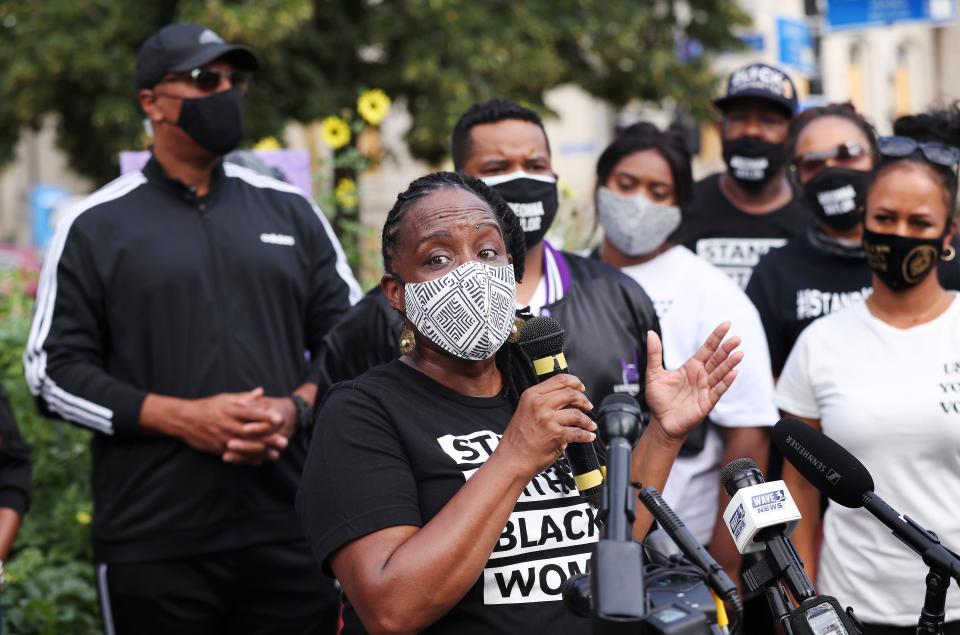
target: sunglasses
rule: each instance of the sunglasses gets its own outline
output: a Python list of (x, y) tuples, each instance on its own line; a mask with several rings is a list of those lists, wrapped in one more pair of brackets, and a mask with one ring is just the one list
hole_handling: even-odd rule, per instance
[(164, 78), (160, 83), (185, 80), (190, 81), (200, 90), (206, 92), (212, 92), (220, 86), (223, 78), (227, 79), (232, 87), (245, 89), (249, 83), (250, 73), (242, 70), (233, 70), (224, 72), (200, 68), (196, 68), (189, 71), (178, 73), (173, 73), (168, 77)]
[(794, 164), (800, 171), (808, 174), (822, 170), (830, 159), (840, 163), (844, 163), (859, 159), (867, 154), (867, 150), (860, 142), (846, 142), (826, 150), (809, 152), (801, 155), (794, 160)]
[(960, 148), (937, 142), (919, 142), (913, 138), (901, 136), (881, 137), (878, 141), (879, 145), (878, 149), (881, 156), (892, 158), (905, 158), (919, 152), (928, 163), (953, 169), (960, 161)]

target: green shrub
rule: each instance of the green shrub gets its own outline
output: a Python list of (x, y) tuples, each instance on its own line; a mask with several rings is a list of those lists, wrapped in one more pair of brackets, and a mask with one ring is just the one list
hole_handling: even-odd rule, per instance
[(21, 358), (29, 329), (33, 302), (27, 290), (33, 286), (34, 274), (0, 272), (0, 380), (8, 392), (23, 436), (32, 447), (33, 469), (33, 493), (32, 502), (6, 565), (7, 585), (0, 597), (7, 632), (16, 634), (59, 635), (68, 633), (78, 635), (102, 633), (94, 579), (90, 533), (91, 511), (89, 433), (64, 422), (47, 419), (39, 413), (25, 383)]

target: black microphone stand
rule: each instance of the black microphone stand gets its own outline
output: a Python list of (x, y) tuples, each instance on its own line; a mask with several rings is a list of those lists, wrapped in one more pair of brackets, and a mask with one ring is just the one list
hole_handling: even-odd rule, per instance
[(605, 403), (601, 406), (599, 420), (599, 435), (607, 444), (607, 474), (601, 498), (601, 517), (604, 521), (603, 535), (594, 550), (591, 568), (591, 590), (594, 612), (594, 633), (601, 635), (636, 631), (647, 613), (644, 590), (642, 546), (633, 540), (633, 523), (635, 519), (635, 498), (631, 485), (630, 470), (632, 447), (638, 437), (642, 413), (633, 399), (630, 403)]
[(863, 494), (863, 507), (891, 529), (894, 535), (910, 548), (920, 555), (924, 563), (930, 567), (926, 580), (926, 594), (917, 627), (917, 635), (940, 635), (945, 618), (945, 604), (951, 578), (956, 579), (960, 584), (960, 557), (942, 545), (937, 535), (921, 526), (910, 517), (896, 512), (871, 490)]
[(930, 567), (926, 580), (926, 588), (925, 599), (916, 630), (919, 635), (940, 635), (945, 618), (945, 604), (951, 578), (956, 579), (960, 584), (960, 556), (943, 546), (935, 533), (926, 529), (908, 516), (898, 513), (872, 491), (866, 491), (863, 496), (863, 507), (891, 529), (894, 535), (906, 545), (920, 555), (924, 563)]
[(945, 621), (945, 607), (947, 592), (949, 588), (950, 578), (942, 574), (932, 567), (926, 577), (926, 590), (924, 602), (916, 631), (918, 635), (941, 635), (943, 631), (943, 625)]

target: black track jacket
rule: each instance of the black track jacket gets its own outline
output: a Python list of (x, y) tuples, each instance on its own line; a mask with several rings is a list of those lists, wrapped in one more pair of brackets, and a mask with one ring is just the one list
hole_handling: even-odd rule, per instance
[(292, 506), (304, 458), (302, 444), (292, 442), (279, 460), (259, 467), (224, 464), (218, 456), (194, 450), (178, 439), (144, 434), (139, 425), (140, 410), (147, 392), (190, 399), (263, 387), (268, 396), (285, 396), (307, 379), (315, 381), (304, 352), (316, 355), (328, 330), (361, 295), (338, 242), (320, 211), (295, 187), (226, 162), (215, 170), (209, 195), (199, 198), (181, 182), (170, 179), (153, 157), (142, 171), (119, 177), (77, 205), (59, 225), (42, 270), (35, 313), (24, 360), (28, 384), (46, 413), (93, 430), (94, 556), (104, 562), (148, 561), (213, 552), (303, 536)]

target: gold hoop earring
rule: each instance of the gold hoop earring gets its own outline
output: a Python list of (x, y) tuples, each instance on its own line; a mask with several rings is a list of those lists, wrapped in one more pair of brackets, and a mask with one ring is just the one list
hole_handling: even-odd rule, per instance
[(510, 334), (508, 338), (508, 342), (513, 343), (517, 343), (520, 338), (520, 332), (523, 327), (525, 323), (524, 319), (518, 316), (514, 318), (514, 319)]
[(400, 352), (404, 355), (410, 355), (416, 347), (415, 332), (410, 328), (406, 326), (401, 333), (399, 340), (399, 344)]
[(941, 256), (941, 260), (947, 262), (953, 261), (957, 255), (957, 251), (952, 245), (948, 245), (948, 246), (944, 252)]

